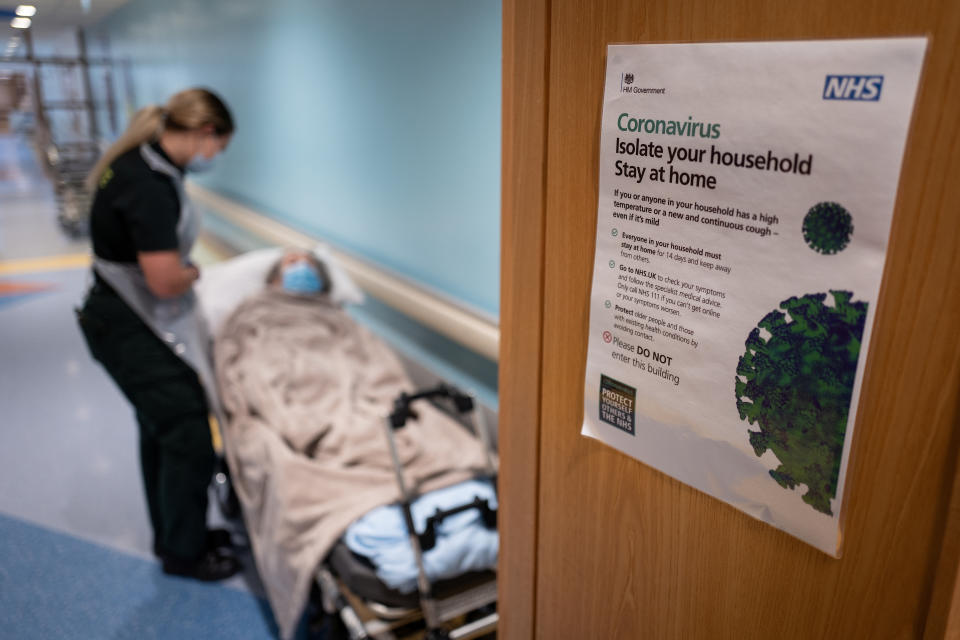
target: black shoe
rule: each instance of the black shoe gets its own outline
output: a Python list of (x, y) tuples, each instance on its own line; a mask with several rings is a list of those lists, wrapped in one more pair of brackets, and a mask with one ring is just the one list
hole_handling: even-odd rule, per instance
[(209, 550), (231, 551), (234, 549), (234, 545), (231, 534), (228, 530), (221, 528), (215, 528), (213, 529), (208, 529), (206, 533), (206, 548)]
[(169, 556), (163, 558), (162, 565), (164, 573), (186, 577), (208, 582), (223, 580), (235, 575), (241, 568), (240, 562), (232, 556), (222, 554), (213, 550), (207, 550), (199, 559), (191, 561), (182, 560)]

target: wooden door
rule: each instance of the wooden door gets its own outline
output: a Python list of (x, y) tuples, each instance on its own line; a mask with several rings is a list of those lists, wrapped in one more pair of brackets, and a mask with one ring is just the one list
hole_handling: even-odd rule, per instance
[[(752, 0), (504, 0), (504, 78), (501, 403), (502, 491), (501, 638), (622, 638), (942, 638), (959, 634), (956, 582), (960, 551), (960, 486), (956, 472), (960, 425), (960, 3), (955, 0), (871, 0), (784, 2)], [(843, 558), (833, 559), (787, 535), (580, 434), (590, 284), (596, 222), (599, 131), (606, 44), (869, 37), (928, 34), (930, 43), (904, 162), (849, 473)]]

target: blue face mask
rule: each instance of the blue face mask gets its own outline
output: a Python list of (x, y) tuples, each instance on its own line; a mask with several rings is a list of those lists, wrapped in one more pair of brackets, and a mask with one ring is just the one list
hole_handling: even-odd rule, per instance
[(196, 173), (202, 173), (208, 171), (214, 167), (214, 158), (207, 158), (198, 152), (190, 161), (185, 168), (187, 172)]
[(320, 293), (323, 287), (323, 283), (316, 271), (312, 266), (305, 262), (296, 262), (284, 268), (282, 272), (282, 284), (284, 289), (291, 293), (303, 295), (316, 294)]

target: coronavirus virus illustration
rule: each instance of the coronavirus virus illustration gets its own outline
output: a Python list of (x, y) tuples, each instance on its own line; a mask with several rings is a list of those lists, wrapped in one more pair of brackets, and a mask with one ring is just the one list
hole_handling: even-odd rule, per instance
[(735, 380), (735, 396), (740, 419), (759, 427), (759, 431), (748, 430), (750, 444), (758, 458), (770, 449), (780, 463), (769, 475), (784, 488), (793, 489), (802, 483), (807, 489), (801, 499), (819, 512), (833, 516), (830, 501), (835, 498), (848, 415), (867, 310), (867, 302), (852, 302), (852, 292), (831, 290), (833, 305), (826, 304), (828, 294), (818, 293), (790, 298), (780, 303), (779, 309), (767, 314), (749, 334), (744, 354), (739, 358)]
[(833, 202), (820, 202), (812, 207), (804, 217), (802, 229), (804, 239), (809, 246), (816, 251), (823, 254), (834, 254), (843, 250), (849, 243), (854, 230), (850, 213), (840, 204)]

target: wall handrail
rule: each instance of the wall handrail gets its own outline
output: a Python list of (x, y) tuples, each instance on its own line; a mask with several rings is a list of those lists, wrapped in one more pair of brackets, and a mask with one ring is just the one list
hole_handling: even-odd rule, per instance
[(496, 362), (499, 358), (500, 329), (497, 322), (480, 312), (470, 309), (442, 294), (389, 271), (381, 266), (332, 246), (326, 241), (290, 227), (247, 206), (192, 182), (187, 184), (187, 192), (195, 202), (211, 210), (231, 224), (272, 244), (310, 249), (323, 241), (347, 272), (366, 293), (463, 346)]

